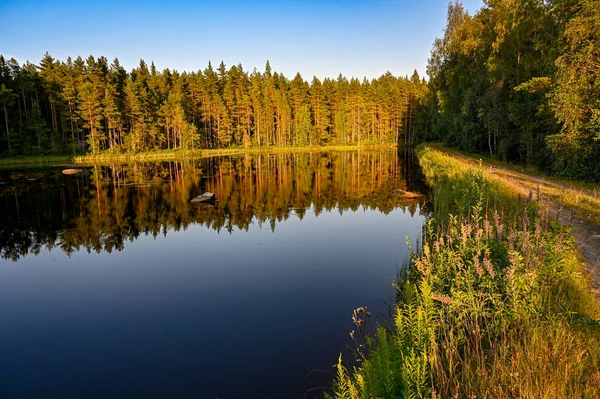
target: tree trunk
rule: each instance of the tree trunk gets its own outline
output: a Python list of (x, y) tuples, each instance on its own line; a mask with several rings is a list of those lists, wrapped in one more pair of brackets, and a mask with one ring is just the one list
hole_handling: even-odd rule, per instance
[(74, 132), (73, 113), (72, 105), (70, 101), (69, 102), (69, 112), (71, 128), (71, 134), (72, 142), (73, 152), (74, 156), (76, 152), (76, 148)]
[(12, 152), (11, 144), (10, 139), (9, 127), (8, 120), (8, 115), (7, 111), (6, 102), (3, 103), (4, 109), (5, 123), (7, 135), (8, 145), (9, 152)]
[(27, 108), (26, 104), (27, 104), (24, 90), (22, 87), (22, 95), (24, 108), (25, 116), (26, 121), (28, 121), (29, 117), (28, 116)]

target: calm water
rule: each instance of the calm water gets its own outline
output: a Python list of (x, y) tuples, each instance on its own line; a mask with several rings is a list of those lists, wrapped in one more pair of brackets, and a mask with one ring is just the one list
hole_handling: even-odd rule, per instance
[[(318, 387), (330, 384), (332, 367), (350, 342), (352, 309), (362, 306), (383, 310), (394, 294), (391, 284), (407, 255), (406, 236), (415, 241), (420, 234), (427, 207), (420, 201), (404, 201), (395, 189), (419, 190), (420, 183), (408, 159), (394, 151), (374, 151), (222, 157), (190, 161), (86, 167), (82, 175), (64, 176), (61, 167), (0, 171), (0, 398), (131, 398), (135, 397), (222, 398), (297, 398), (318, 396)], [(214, 192), (220, 201), (213, 207), (190, 204), (190, 199), (206, 191)]]

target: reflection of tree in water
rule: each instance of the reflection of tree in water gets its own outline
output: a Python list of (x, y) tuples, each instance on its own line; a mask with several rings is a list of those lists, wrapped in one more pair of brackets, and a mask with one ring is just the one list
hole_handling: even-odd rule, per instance
[[(61, 248), (67, 255), (84, 248), (89, 252), (123, 250), (126, 240), (133, 241), (141, 234), (156, 236), (197, 223), (218, 231), (247, 230), (252, 223), (267, 224), (274, 230), (277, 223), (295, 215), (301, 219), (311, 205), (318, 216), (323, 210), (354, 211), (362, 207), (376, 209), (386, 214), (399, 206), (414, 215), (423, 201), (405, 201), (394, 190), (419, 190), (411, 185), (421, 180), (406, 171), (411, 163), (392, 150), (364, 152), (300, 153), (251, 155), (239, 157), (219, 157), (186, 161), (93, 166), (82, 175), (62, 176), (60, 169), (30, 173), (0, 173), (0, 180), (9, 181), (0, 188), (0, 200), (3, 204), (0, 214), (0, 250), (2, 257), (15, 260), (29, 253), (37, 254), (41, 248)], [(189, 200), (205, 191), (214, 192), (220, 201), (213, 207), (191, 204)]]

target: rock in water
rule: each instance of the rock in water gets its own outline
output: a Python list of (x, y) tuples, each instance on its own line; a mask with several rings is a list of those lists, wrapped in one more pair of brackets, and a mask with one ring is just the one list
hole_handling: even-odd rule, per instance
[(406, 199), (410, 199), (419, 198), (423, 196), (422, 194), (406, 191), (399, 189), (395, 189), (397, 190), (393, 190), (393, 191), (398, 193), (403, 197)]
[(193, 203), (211, 203), (216, 201), (216, 198), (214, 194), (209, 192), (205, 192), (205, 193), (192, 199), (190, 202)]
[(66, 175), (71, 175), (80, 173), (83, 171), (80, 169), (65, 169), (61, 172)]

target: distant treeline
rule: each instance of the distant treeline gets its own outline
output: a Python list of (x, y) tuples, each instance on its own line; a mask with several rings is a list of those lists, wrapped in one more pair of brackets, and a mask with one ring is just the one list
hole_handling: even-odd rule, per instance
[(56, 60), (47, 53), (37, 66), (28, 62), (21, 66), (15, 59), (7, 60), (0, 55), (0, 115), (3, 123), (0, 129), (0, 154), (36, 154), (59, 153), (141, 152), (160, 149), (225, 148), (231, 146), (313, 146), (329, 144), (396, 144), (403, 132), (413, 130), (414, 122), (412, 109), (425, 84), (416, 73), (410, 78), (393, 76), (389, 73), (372, 80), (347, 79), (341, 75), (336, 79), (319, 80), (315, 76), (309, 84), (298, 74), (291, 80), (279, 73), (272, 71), (268, 60), (264, 72), (247, 72), (238, 64), (227, 69), (222, 61), (216, 71), (209, 62), (207, 69), (189, 73), (166, 69), (161, 72), (141, 59), (138, 67), (127, 73), (116, 58), (111, 64), (105, 57)]
[(443, 38), (435, 40), (428, 68), (428, 92), (422, 99), (419, 112), (420, 135), (423, 140), (443, 140), (449, 145), (471, 152), (487, 153), (504, 160), (526, 163), (554, 173), (592, 180), (600, 180), (600, 0), (491, 0), (471, 17), (458, 2), (449, 5), (447, 24)]

